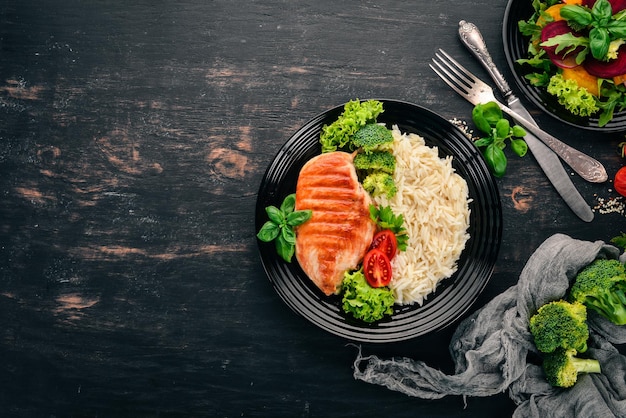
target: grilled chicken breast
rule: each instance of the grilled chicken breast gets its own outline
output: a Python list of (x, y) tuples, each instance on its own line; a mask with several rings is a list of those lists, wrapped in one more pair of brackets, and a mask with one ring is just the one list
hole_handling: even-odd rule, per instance
[(357, 174), (353, 164), (354, 155), (343, 152), (332, 152), (319, 155), (309, 160), (300, 171), (296, 188), (296, 210), (313, 210), (311, 219), (296, 228), (296, 257), (302, 268), (311, 280), (327, 295), (338, 293), (345, 271), (356, 268), (361, 261), (372, 240), (376, 227), (369, 214), (369, 206), (373, 201), (358, 181)]

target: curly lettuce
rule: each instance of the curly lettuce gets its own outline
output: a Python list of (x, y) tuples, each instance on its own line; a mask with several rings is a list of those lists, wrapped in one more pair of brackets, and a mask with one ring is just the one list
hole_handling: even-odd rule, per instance
[(346, 271), (342, 285), (343, 296), (342, 301), (342, 307), (345, 312), (359, 319), (369, 323), (382, 319), (386, 315), (391, 315), (393, 312), (393, 305), (395, 300), (392, 291), (387, 287), (373, 288), (368, 284), (362, 271), (360, 270), (351, 273)]
[(343, 113), (338, 118), (338, 119), (329, 125), (323, 125), (320, 137), (320, 142), (322, 146), (322, 153), (331, 152), (346, 147), (349, 143), (353, 135), (362, 127), (369, 123), (375, 122), (378, 115), (383, 112), (383, 107), (382, 102), (375, 100), (362, 101), (356, 100), (352, 100), (345, 104)]
[(560, 104), (564, 106), (568, 110), (575, 115), (586, 117), (593, 115), (599, 110), (595, 97), (585, 88), (581, 87), (573, 80), (563, 78), (562, 73), (557, 73), (551, 77), (547, 89), (548, 93), (556, 96)]

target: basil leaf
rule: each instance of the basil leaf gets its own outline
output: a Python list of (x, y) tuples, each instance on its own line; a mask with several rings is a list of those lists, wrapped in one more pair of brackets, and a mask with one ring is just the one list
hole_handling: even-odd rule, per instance
[(605, 58), (609, 48), (610, 41), (608, 31), (607, 29), (594, 27), (590, 30), (589, 35), (591, 52), (594, 58), (601, 60)]
[(257, 234), (258, 239), (264, 242), (270, 242), (276, 238), (279, 234), (281, 229), (278, 225), (271, 221), (267, 221), (262, 227)]
[(287, 196), (282, 203), (280, 209), (285, 215), (294, 211), (296, 201), (296, 197), (295, 193)]
[(475, 145), (480, 148), (488, 145), (492, 143), (493, 143), (494, 140), (492, 136), (487, 137), (481, 138), (475, 141), (474, 142)]
[(270, 220), (278, 225), (280, 225), (284, 222), (285, 218), (283, 212), (279, 209), (274, 206), (269, 206), (267, 207), (266, 208), (266, 212)]
[(585, 8), (577, 5), (564, 5), (560, 10), (560, 15), (569, 22), (572, 22), (577, 25), (581, 28), (589, 25), (592, 23), (593, 19), (592, 13)]
[(496, 102), (488, 102), (483, 104), (479, 104), (474, 107), (472, 111), (472, 118), (478, 129), (487, 134), (492, 134), (492, 130), (495, 126), (498, 120), (502, 119), (502, 112)]
[(612, 16), (612, 7), (608, 0), (597, 0), (593, 6), (591, 10), (591, 14), (593, 18), (599, 26), (606, 26)]
[(282, 235), (278, 235), (277, 239), (275, 240), (276, 250), (280, 257), (287, 262), (291, 262), (293, 256), (295, 251), (295, 246), (285, 241)]
[(483, 115), (490, 125), (490, 126), (494, 127), (498, 121), (503, 118), (502, 110), (500, 108), (497, 103), (492, 101), (487, 103), (483, 105)]
[(488, 121), (484, 115), (484, 110), (483, 112), (484, 105), (478, 104), (473, 108), (472, 113), (472, 119), (477, 128), (481, 131), (490, 135), (491, 131), (491, 126)]
[(520, 138), (526, 136), (526, 132), (525, 129), (518, 125), (514, 125), (512, 128), (512, 133), (514, 137), (516, 137)]
[(520, 157), (522, 157), (526, 155), (528, 148), (527, 143), (522, 139), (511, 139), (511, 146), (514, 152)]
[(310, 219), (312, 215), (312, 210), (300, 210), (289, 213), (286, 217), (286, 221), (288, 226), (297, 226), (302, 224)]
[(612, 20), (606, 27), (612, 39), (625, 38), (626, 36), (626, 21), (622, 21)]
[(504, 150), (506, 146), (505, 139), (507, 138), (501, 138), (497, 137), (493, 139), (495, 140), (494, 141), (492, 145), (501, 149), (502, 150)]
[(296, 236), (294, 231), (293, 228), (289, 227), (283, 227), (281, 231), (281, 234), (283, 239), (290, 244), (295, 245), (296, 240)]
[(498, 120), (496, 124), (496, 134), (498, 138), (505, 138), (509, 135), (510, 131), (510, 124), (508, 120), (503, 118), (503, 119)]
[(502, 149), (494, 144), (491, 144), (485, 149), (484, 154), (485, 159), (493, 174), (497, 177), (502, 177), (506, 170), (507, 163), (507, 159)]

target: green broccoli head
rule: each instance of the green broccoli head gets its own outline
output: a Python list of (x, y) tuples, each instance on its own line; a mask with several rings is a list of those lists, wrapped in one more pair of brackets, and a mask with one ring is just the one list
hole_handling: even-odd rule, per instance
[(581, 270), (576, 276), (569, 295), (569, 300), (579, 302), (585, 305), (586, 307), (595, 311), (617, 325), (626, 325), (626, 269), (623, 264), (617, 260), (611, 259), (597, 259)]
[(364, 171), (382, 171), (390, 174), (394, 173), (396, 165), (396, 159), (392, 153), (388, 151), (374, 151), (370, 153), (360, 153), (355, 156), (354, 163), (356, 169)]
[(587, 312), (585, 306), (578, 302), (569, 303), (563, 300), (558, 300), (546, 304), (538, 309), (537, 313), (530, 318), (530, 331), (534, 338), (535, 344), (538, 350), (545, 353), (549, 353), (559, 348), (570, 349), (574, 349), (579, 352), (584, 352), (587, 348), (587, 341), (589, 337), (589, 330), (586, 322), (587, 316)]
[(395, 183), (392, 176), (390, 174), (380, 171), (376, 171), (366, 176), (362, 184), (365, 190), (369, 192), (371, 195), (376, 196), (386, 195), (389, 198), (393, 197), (397, 191)]
[(577, 353), (575, 349), (564, 349), (560, 348), (544, 356), (543, 367), (547, 381), (554, 386), (567, 388), (572, 386), (576, 383), (579, 373), (601, 373), (600, 363), (594, 359), (584, 359), (576, 357)]
[(383, 125), (372, 123), (365, 125), (356, 131), (351, 141), (352, 145), (355, 149), (360, 148), (366, 153), (369, 153), (376, 150), (390, 150), (394, 140), (391, 131)]

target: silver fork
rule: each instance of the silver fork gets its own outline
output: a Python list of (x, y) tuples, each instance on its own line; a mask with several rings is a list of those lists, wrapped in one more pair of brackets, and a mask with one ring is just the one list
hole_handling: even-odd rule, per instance
[(526, 129), (534, 134), (563, 159), (576, 173), (589, 182), (602, 183), (608, 179), (607, 172), (601, 163), (589, 156), (571, 147), (539, 128), (529, 121), (500, 102), (495, 98), (492, 88), (472, 74), (443, 50), (439, 49), (429, 66), (451, 88), (471, 103), (475, 105), (492, 101), (498, 104), (502, 111), (510, 116)]

